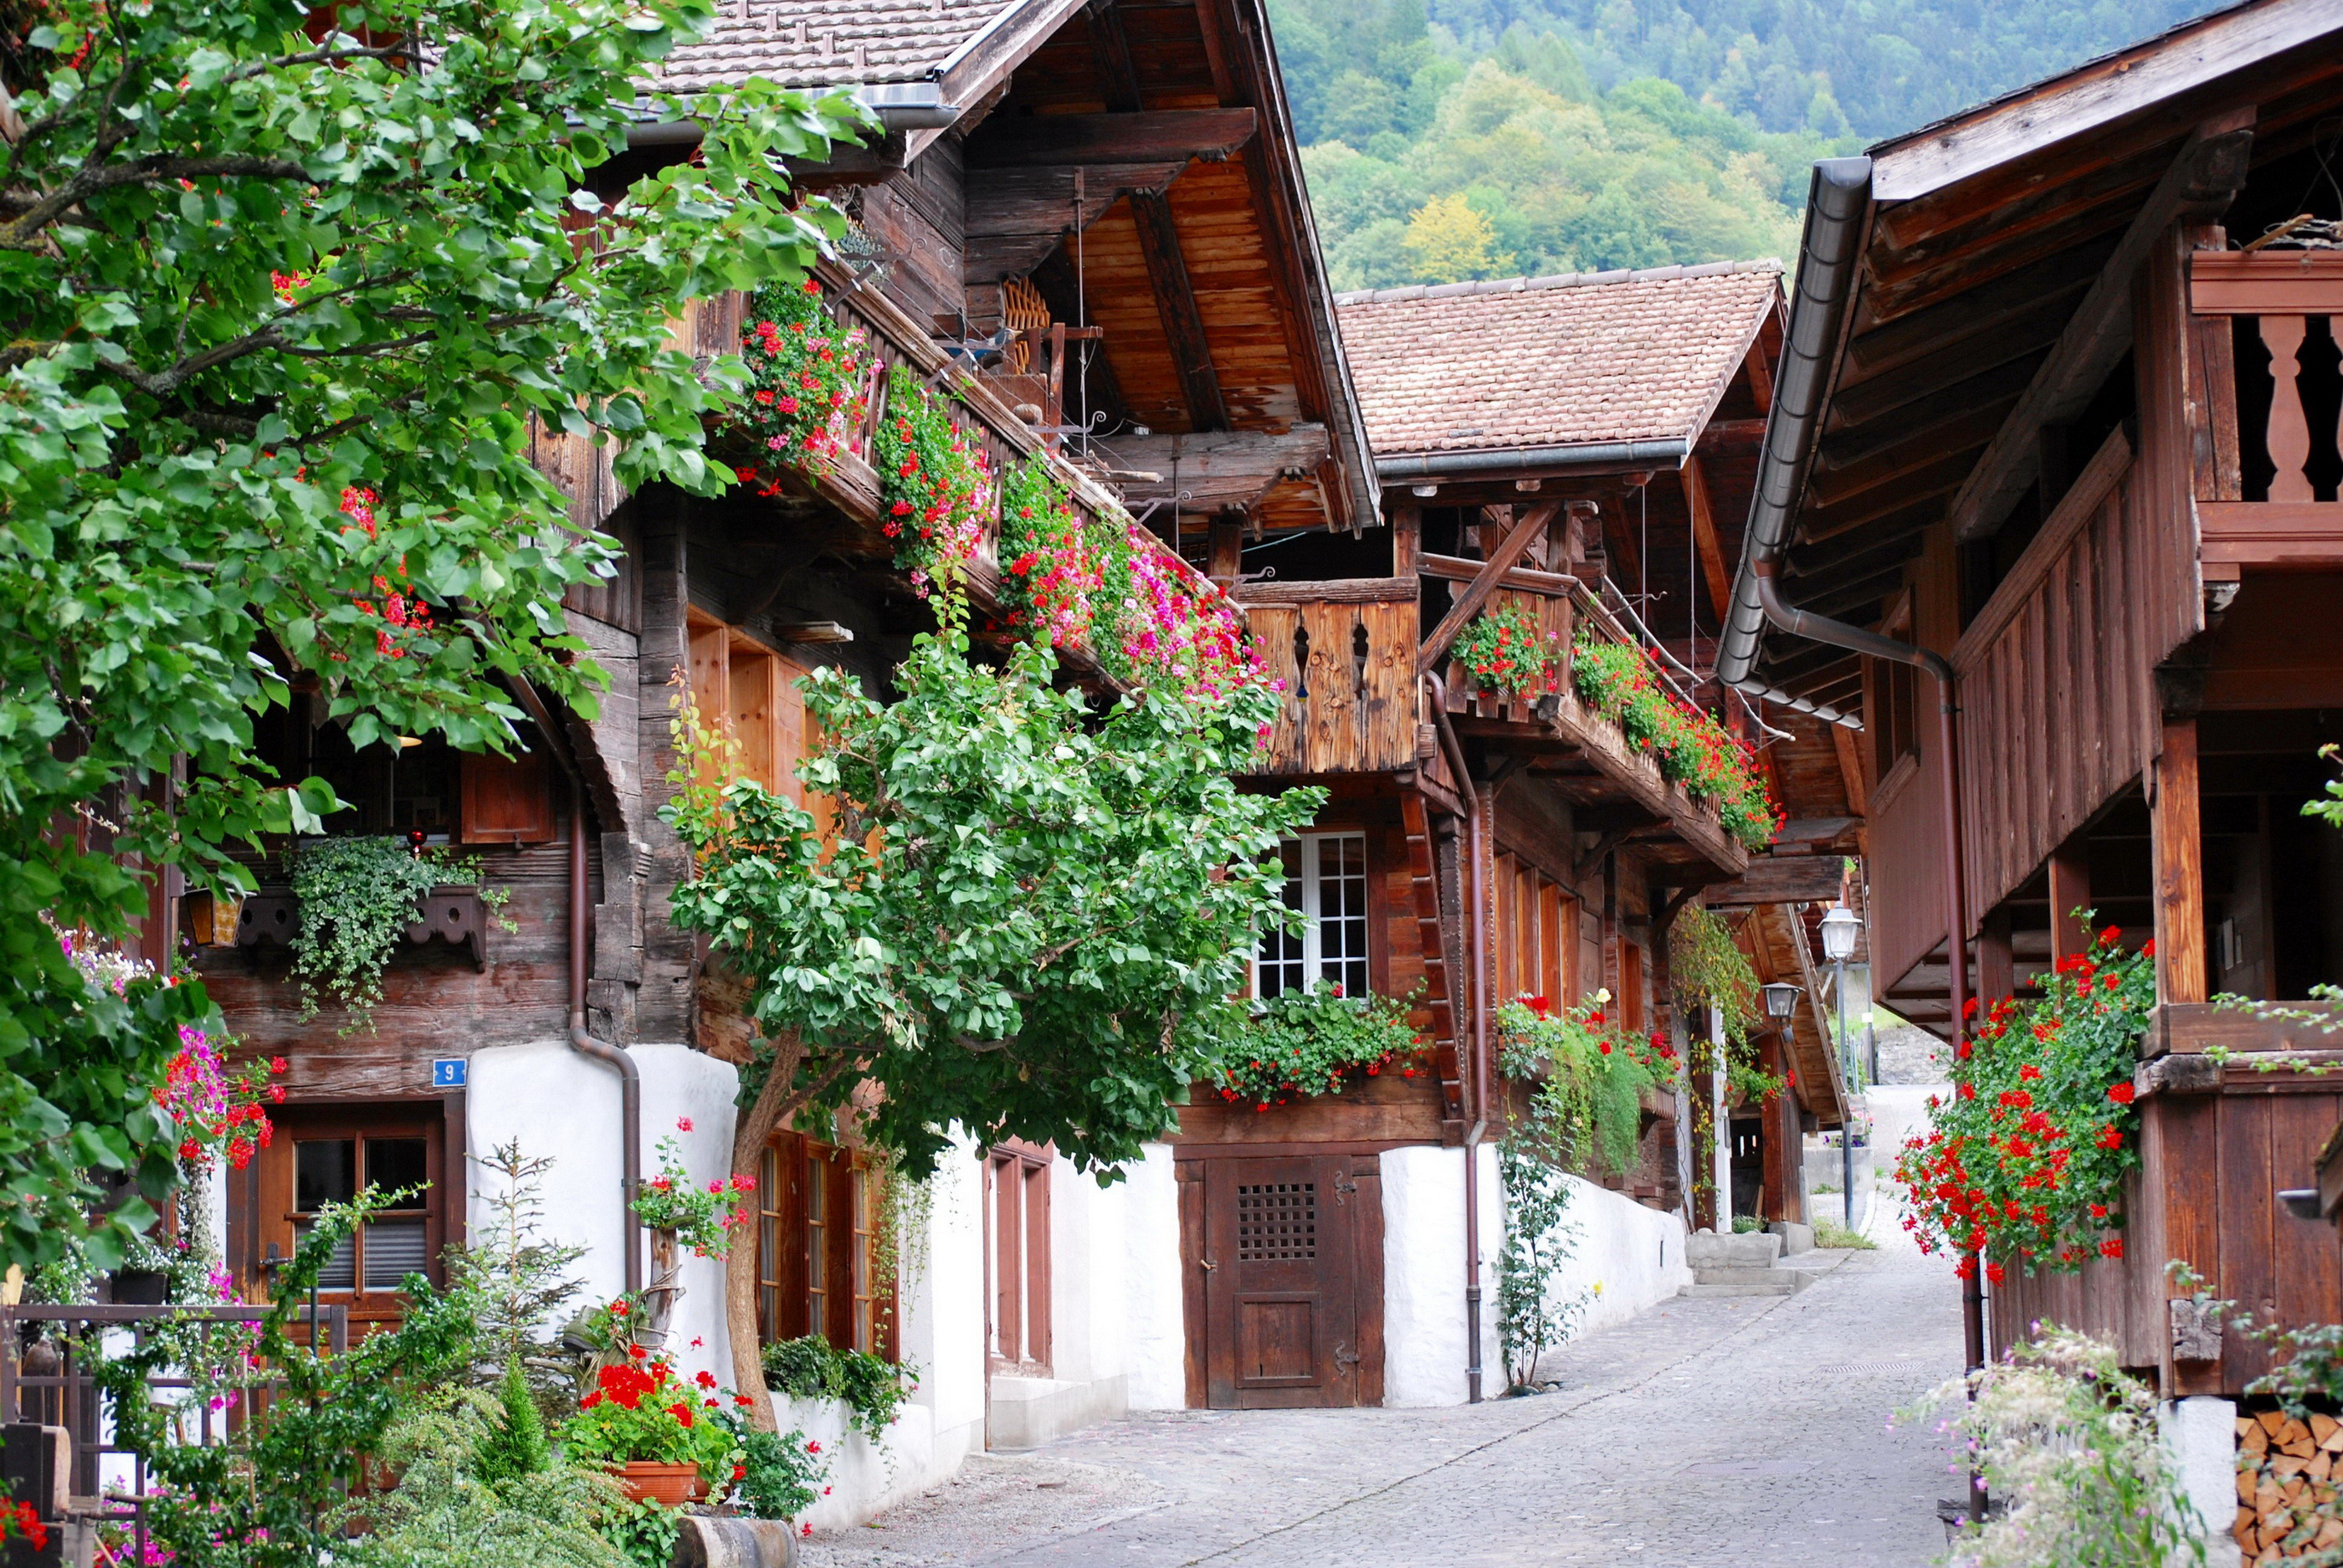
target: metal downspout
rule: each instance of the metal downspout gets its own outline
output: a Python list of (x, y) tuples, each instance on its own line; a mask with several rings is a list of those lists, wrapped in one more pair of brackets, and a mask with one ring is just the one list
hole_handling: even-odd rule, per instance
[(639, 1070), (627, 1050), (592, 1037), (587, 1026), (587, 936), (588, 919), (585, 789), (574, 773), (571, 779), (568, 914), (568, 1002), (567, 1040), (572, 1050), (614, 1067), (619, 1075), (621, 1094), (622, 1196), (625, 1246), (624, 1291), (632, 1297), (643, 1287), (643, 1227), (633, 1207), (640, 1183), (640, 1086)]
[(1435, 726), (1466, 804), (1466, 852), (1472, 864), (1465, 879), (1468, 925), (1466, 946), (1471, 989), (1470, 1067), (1464, 1079), (1470, 1089), (1473, 1121), (1463, 1139), (1468, 1402), (1482, 1402), (1483, 1391), (1477, 1150), (1487, 1123), (1487, 1039), (1485, 953), (1482, 939), (1486, 894), (1482, 874), (1483, 851), (1480, 799), (1444, 706), (1444, 686), (1436, 673), (1427, 672), (1423, 679), (1431, 695)]

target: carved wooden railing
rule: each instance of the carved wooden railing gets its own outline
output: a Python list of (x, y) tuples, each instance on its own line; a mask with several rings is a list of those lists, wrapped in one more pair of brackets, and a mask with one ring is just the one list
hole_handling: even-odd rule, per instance
[(2334, 487), (2343, 466), (2336, 418), (2334, 331), (2343, 314), (2343, 255), (2333, 251), (2201, 251), (2191, 256), (2192, 387), (2189, 391), (2201, 558), (2207, 580), (2236, 580), (2246, 567), (2343, 564), (2343, 505)]
[(1412, 578), (1366, 578), (1242, 585), (1238, 590), (1251, 636), (1267, 673), (1283, 683), (1282, 709), (1255, 770), (1262, 773), (1304, 774), (1396, 769), (1413, 765), (1417, 743), (1413, 659), (1419, 631), (1417, 583)]

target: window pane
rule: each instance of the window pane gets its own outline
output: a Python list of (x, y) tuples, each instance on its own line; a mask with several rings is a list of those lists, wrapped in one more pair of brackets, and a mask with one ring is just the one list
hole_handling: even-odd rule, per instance
[[(1266, 999), (1307, 987), (1304, 940), (1299, 932), (1264, 931), (1256, 961), (1256, 995)], [(1304, 890), (1302, 876), (1302, 845), (1288, 841), (1281, 849), (1287, 875), (1282, 897), (1287, 909), (1304, 910)]]
[(426, 1272), (427, 1254), (427, 1222), (420, 1219), (377, 1221), (363, 1226), (364, 1286), (367, 1291), (396, 1291), (407, 1274)]
[(297, 1142), (295, 1152), (295, 1210), (313, 1213), (328, 1202), (347, 1202), (355, 1196), (356, 1141), (342, 1139)]
[[(348, 1291), (355, 1288), (356, 1279), (355, 1267), (356, 1254), (355, 1237), (346, 1234), (340, 1240), (331, 1256), (319, 1273), (317, 1286), (321, 1291)], [(306, 1241), (312, 1228), (311, 1222), (302, 1221), (295, 1225), (297, 1247)]]
[(827, 1166), (821, 1155), (809, 1155), (806, 1165), (806, 1195), (808, 1223), (808, 1333), (825, 1336), (829, 1329), (826, 1308), (829, 1269)]
[(777, 1153), (769, 1147), (761, 1155), (759, 1194), (759, 1312), (760, 1333), (765, 1340), (782, 1338), (779, 1267), (781, 1255), (779, 1238), (779, 1214), (776, 1207), (780, 1201)]
[(1342, 989), (1344, 995), (1360, 996), (1368, 992), (1366, 878), (1363, 835), (1326, 835), (1316, 839), (1320, 977)]
[[(368, 1138), (365, 1147), (365, 1181), (386, 1194), (404, 1189), (428, 1189), (427, 1141), (419, 1138)], [(420, 1191), (400, 1202), (400, 1208), (421, 1207), (426, 1200)]]

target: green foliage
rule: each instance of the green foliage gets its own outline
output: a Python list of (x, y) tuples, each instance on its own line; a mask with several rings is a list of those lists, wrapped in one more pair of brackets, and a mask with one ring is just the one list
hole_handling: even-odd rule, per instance
[(978, 1138), (1053, 1142), (1083, 1168), (1114, 1167), (1163, 1131), (1186, 1084), (1212, 1072), (1248, 1021), (1239, 995), (1258, 929), (1288, 920), (1277, 844), (1309, 821), (1322, 793), (1249, 794), (1235, 786), (1276, 699), (1251, 686), (1215, 700), (1158, 686), (1096, 712), (1081, 691), (1057, 689), (1048, 647), (1017, 643), (998, 669), (971, 662), (958, 598), (940, 597), (943, 628), (918, 638), (895, 677), (900, 700), (881, 704), (836, 668), (813, 671), (800, 684), (823, 748), (798, 769), (802, 785), (830, 799), (837, 816), (834, 843), (817, 839), (809, 815), (751, 781), (700, 782), (699, 728), (679, 717), (677, 793), (661, 813), (692, 850), (697, 871), (673, 896), (676, 923), (710, 937), (751, 986), (749, 1014), (774, 1047), (748, 1076), (743, 1094), (759, 1096), (775, 1062), (785, 1063), (809, 1105), (834, 1109), (860, 1078), (884, 1087), (865, 1124), (871, 1141), (900, 1151), (907, 1176), (924, 1178), (958, 1125)]
[(1499, 1148), (1498, 1161), (1505, 1208), (1504, 1238), (1498, 1262), (1498, 1328), (1510, 1389), (1535, 1388), (1536, 1370), (1546, 1351), (1567, 1342), (1593, 1292), (1557, 1299), (1554, 1282), (1575, 1251), (1584, 1231), (1567, 1214), (1572, 1194), (1569, 1177), (1525, 1139), (1510, 1138)]
[(894, 564), (907, 570), (921, 593), (940, 585), (949, 592), (961, 563), (972, 558), (982, 543), (993, 505), (995, 480), (980, 441), (953, 420), (948, 397), (930, 391), (918, 377), (900, 364), (890, 372), (885, 411), (874, 436), (872, 459), (880, 477), (884, 534), (895, 542)]
[[(1721, 1014), (1725, 1036), (1731, 1041), (1745, 1040), (1749, 1028), (1760, 1018), (1761, 990), (1754, 969), (1735, 940), (1730, 925), (1697, 903), (1680, 908), (1669, 929), (1669, 977), (1678, 1006), (1688, 1010), (1713, 1007)], [(1696, 1070), (1708, 1070), (1696, 1061)]]
[[(612, 570), (610, 541), (573, 531), (563, 494), (529, 462), (529, 423), (616, 443), (618, 481), (632, 492), (659, 478), (711, 494), (730, 477), (702, 457), (702, 424), (739, 377), (736, 360), (699, 369), (666, 333), (684, 300), (801, 273), (834, 215), (794, 203), (779, 170), (870, 122), (841, 96), (819, 102), (768, 85), (643, 94), (653, 63), (713, 23), (712, 0), (376, 0), (327, 12), (282, 0), (56, 0), (11, 54), (7, 217), (0, 226), (0, 1261), (39, 1264), (86, 1230), (87, 1170), (137, 1171), (147, 1199), (167, 1180), (168, 1145), (150, 1097), (181, 1026), (206, 1020), (200, 988), (145, 986), (96, 1004), (55, 953), (55, 927), (118, 941), (146, 906), (146, 877), (176, 863), (197, 888), (249, 885), (226, 851), (264, 833), (313, 832), (336, 800), (321, 780), (274, 779), (254, 753), (254, 718), (310, 680), (354, 745), (434, 733), (466, 749), (514, 745), (513, 678), (588, 713), (603, 678), (560, 618), (564, 590)], [(599, 200), (586, 179), (639, 113), (708, 126), (701, 154)], [(136, 1202), (98, 1221), (106, 1251), (152, 1216)], [(568, 225), (584, 210), (626, 242), (580, 246)], [(102, 830), (84, 839), (54, 827), (87, 809)], [(409, 40), (428, 40), (430, 69), (414, 68)]]
[(1657, 1040), (1644, 1041), (1609, 1020), (1601, 1010), (1610, 1000), (1607, 990), (1598, 990), (1591, 1000), (1557, 1014), (1540, 999), (1507, 1002), (1497, 1017), (1500, 1067), (1508, 1076), (1533, 1086), (1529, 1118), (1515, 1136), (1523, 1151), (1564, 1169), (1624, 1173), (1635, 1160), (1641, 1128), (1640, 1093), (1644, 1088), (1674, 1086), (1679, 1067), (1672, 1050)]
[(438, 846), (417, 848), (393, 837), (330, 838), (302, 844), (293, 853), (289, 880), (299, 905), (299, 925), (289, 945), (300, 987), (302, 1021), (312, 1020), (323, 1003), (347, 1009), (349, 1020), (337, 1033), (345, 1037), (369, 1030), (389, 959), (417, 915), (417, 900), (436, 886), (478, 884), (481, 875), (478, 856), (458, 856)]
[(469, 1388), (441, 1392), (420, 1399), (389, 1428), (381, 1446), (382, 1462), (398, 1475), (396, 1486), (366, 1499), (367, 1533), (337, 1544), (333, 1558), (369, 1568), (619, 1568), (629, 1560), (595, 1527), (616, 1524), (628, 1506), (615, 1483), (598, 1469), (556, 1461), (545, 1448), (542, 1426), (534, 1428), (534, 1452), (524, 1468), (508, 1439), (515, 1422), (538, 1419), (516, 1362), (498, 1402)]
[(1980, 1482), (1999, 1505), (1981, 1526), (1969, 1525), (1955, 1539), (1949, 1562), (1958, 1568), (2161, 1568), (2206, 1561), (2201, 1522), (2159, 1432), (2156, 1391), (2123, 1372), (2115, 1349), (2066, 1329), (2047, 1325), (2033, 1342), (2017, 1344), (2008, 1358), (1936, 1390), (1924, 1409), (1898, 1419), (1946, 1417), (1973, 1453)]
[(553, 1159), (524, 1157), (518, 1140), (510, 1140), (473, 1161), (493, 1180), (475, 1189), (487, 1211), (487, 1222), (472, 1227), (470, 1240), (449, 1247), (446, 1257), (450, 1292), (469, 1301), (476, 1317), (475, 1358), (469, 1375), (474, 1383), (502, 1382), (515, 1364), (522, 1367), (540, 1411), (551, 1407), (557, 1390), (566, 1384), (572, 1359), (552, 1328), (581, 1289), (571, 1271), (587, 1250), (579, 1245), (549, 1242), (541, 1238), (541, 1182)]
[(2041, 979), (2043, 998), (2029, 1007), (2002, 998), (1954, 1055), (1949, 1099), (1931, 1098), (1931, 1130), (1906, 1142), (1893, 1173), (1906, 1191), (1910, 1227), (1926, 1252), (1940, 1248), (1984, 1257), (1989, 1279), (1997, 1284), (2009, 1263), (2073, 1271), (2096, 1253), (2120, 1258), (2123, 1181), (2138, 1163), (2133, 1075), (2140, 1039), (2156, 1001), (2153, 952), (2124, 953), (2112, 926), (2100, 933), (2087, 955), (2072, 955)]
[(487, 1422), (472, 1451), (472, 1472), (485, 1482), (499, 1487), (541, 1473), (551, 1462), (543, 1420), (521, 1362), (516, 1359), (508, 1362), (497, 1390), (500, 1417)]
[(1509, 605), (1476, 617), (1453, 641), (1449, 652), (1483, 689), (1521, 699), (1559, 689), (1559, 670), (1563, 651), (1558, 638), (1541, 632), (1534, 613), (1518, 605)]
[(1743, 1214), (1733, 1216), (1732, 1228), (1735, 1234), (1751, 1234), (1762, 1232), (1766, 1229), (1766, 1222), (1758, 1216)]
[(1005, 621), (1025, 634), (1046, 637), (1055, 647), (1089, 642), (1111, 661), (1119, 651), (1119, 619), (1131, 587), (1133, 545), (1126, 518), (1111, 513), (1090, 518), (1075, 507), (1038, 455), (1011, 469), (1004, 481), (998, 547), (1007, 601)]
[(1816, 1218), (1813, 1224), (1815, 1245), (1819, 1248), (1871, 1251), (1878, 1250), (1878, 1244), (1865, 1234), (1848, 1229), (1841, 1222), (1824, 1218)]
[(150, 1380), (187, 1372), (183, 1346), (161, 1335), (116, 1358), (98, 1357), (94, 1372), (114, 1417), (116, 1445), (142, 1459), (152, 1484), (146, 1515), (156, 1544), (182, 1568), (310, 1568), (338, 1551), (365, 1462), (383, 1457), (387, 1434), (424, 1393), (463, 1370), (471, 1356), (471, 1307), (462, 1297), (437, 1292), (418, 1274), (401, 1284), (409, 1304), (403, 1320), (336, 1354), (298, 1343), (293, 1332), (322, 1268), (344, 1237), (396, 1197), (370, 1188), (354, 1204), (325, 1210), (278, 1277), (279, 1298), (217, 1377), (198, 1372), (191, 1397), (199, 1404), (213, 1396), (251, 1411), (257, 1388), (272, 1384), (264, 1419), (233, 1422), (222, 1439), (206, 1443), (180, 1441), (183, 1395), (150, 1388)]
[(1330, 268), (1339, 288), (1794, 256), (1811, 164), (1958, 109), (2211, 8), (2209, 0), (2154, 0), (2145, 7), (2097, 0), (1981, 7), (1938, 0), (1892, 9), (1825, 0), (1273, 0), (1274, 32)]
[(1284, 993), (1262, 1002), (1250, 1031), (1233, 1048), (1215, 1091), (1222, 1100), (1262, 1106), (1285, 1104), (1296, 1097), (1339, 1093), (1354, 1074), (1377, 1075), (1386, 1067), (1398, 1065), (1403, 1076), (1414, 1076), (1416, 1060), (1427, 1043), (1408, 1020), (1413, 999), (1343, 996), (1340, 989), (1320, 980), (1306, 991)]
[(820, 1334), (767, 1344), (761, 1360), (769, 1385), (776, 1393), (801, 1399), (836, 1399), (847, 1404), (852, 1425), (873, 1442), (879, 1442), (920, 1384), (916, 1367), (893, 1363), (865, 1352), (839, 1349)]
[(1715, 804), (1723, 828), (1751, 850), (1770, 845), (1784, 819), (1747, 748), (1713, 716), (1683, 701), (1662, 682), (1645, 651), (1583, 632), (1572, 648), (1572, 679), (1578, 695), (1600, 716), (1616, 722), (1632, 744), (1653, 754), (1664, 776), (1683, 786), (1692, 797)]
[(670, 1568), (681, 1527), (682, 1512), (653, 1502), (624, 1500), (597, 1525), (601, 1536), (618, 1549), (625, 1561), (638, 1568)]
[(736, 1488), (739, 1504), (753, 1517), (789, 1521), (819, 1501), (828, 1472), (826, 1464), (799, 1430), (782, 1434), (760, 1431), (741, 1424), (737, 1431), (742, 1473)]

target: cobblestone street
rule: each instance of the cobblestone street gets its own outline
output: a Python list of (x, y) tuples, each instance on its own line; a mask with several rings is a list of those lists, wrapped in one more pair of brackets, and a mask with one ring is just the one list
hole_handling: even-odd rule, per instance
[[(1958, 1296), (1947, 1262), (1920, 1258), (1885, 1210), (1870, 1224), (1881, 1251), (1808, 1254), (1820, 1277), (1795, 1297), (1669, 1301), (1631, 1322), (1585, 1338), (1546, 1364), (1563, 1386), (1545, 1395), (1452, 1409), (1149, 1413), (1090, 1430), (1028, 1456), (984, 1456), (961, 1478), (860, 1530), (816, 1536), (806, 1556), (812, 1568), (910, 1568), (913, 1564), (996, 1563), (1041, 1568), (1112, 1563), (1141, 1568), (1207, 1563), (1233, 1568), (1397, 1568), (1397, 1564), (1647, 1564), (1651, 1568), (1762, 1568), (1823, 1563), (1918, 1568), (1944, 1551), (1936, 1500), (1958, 1494), (1942, 1442), (1927, 1425), (1887, 1427), (1891, 1412), (1959, 1371)], [(1882, 1147), (1895, 1148), (1905, 1116), (1925, 1091), (1875, 1091)]]

